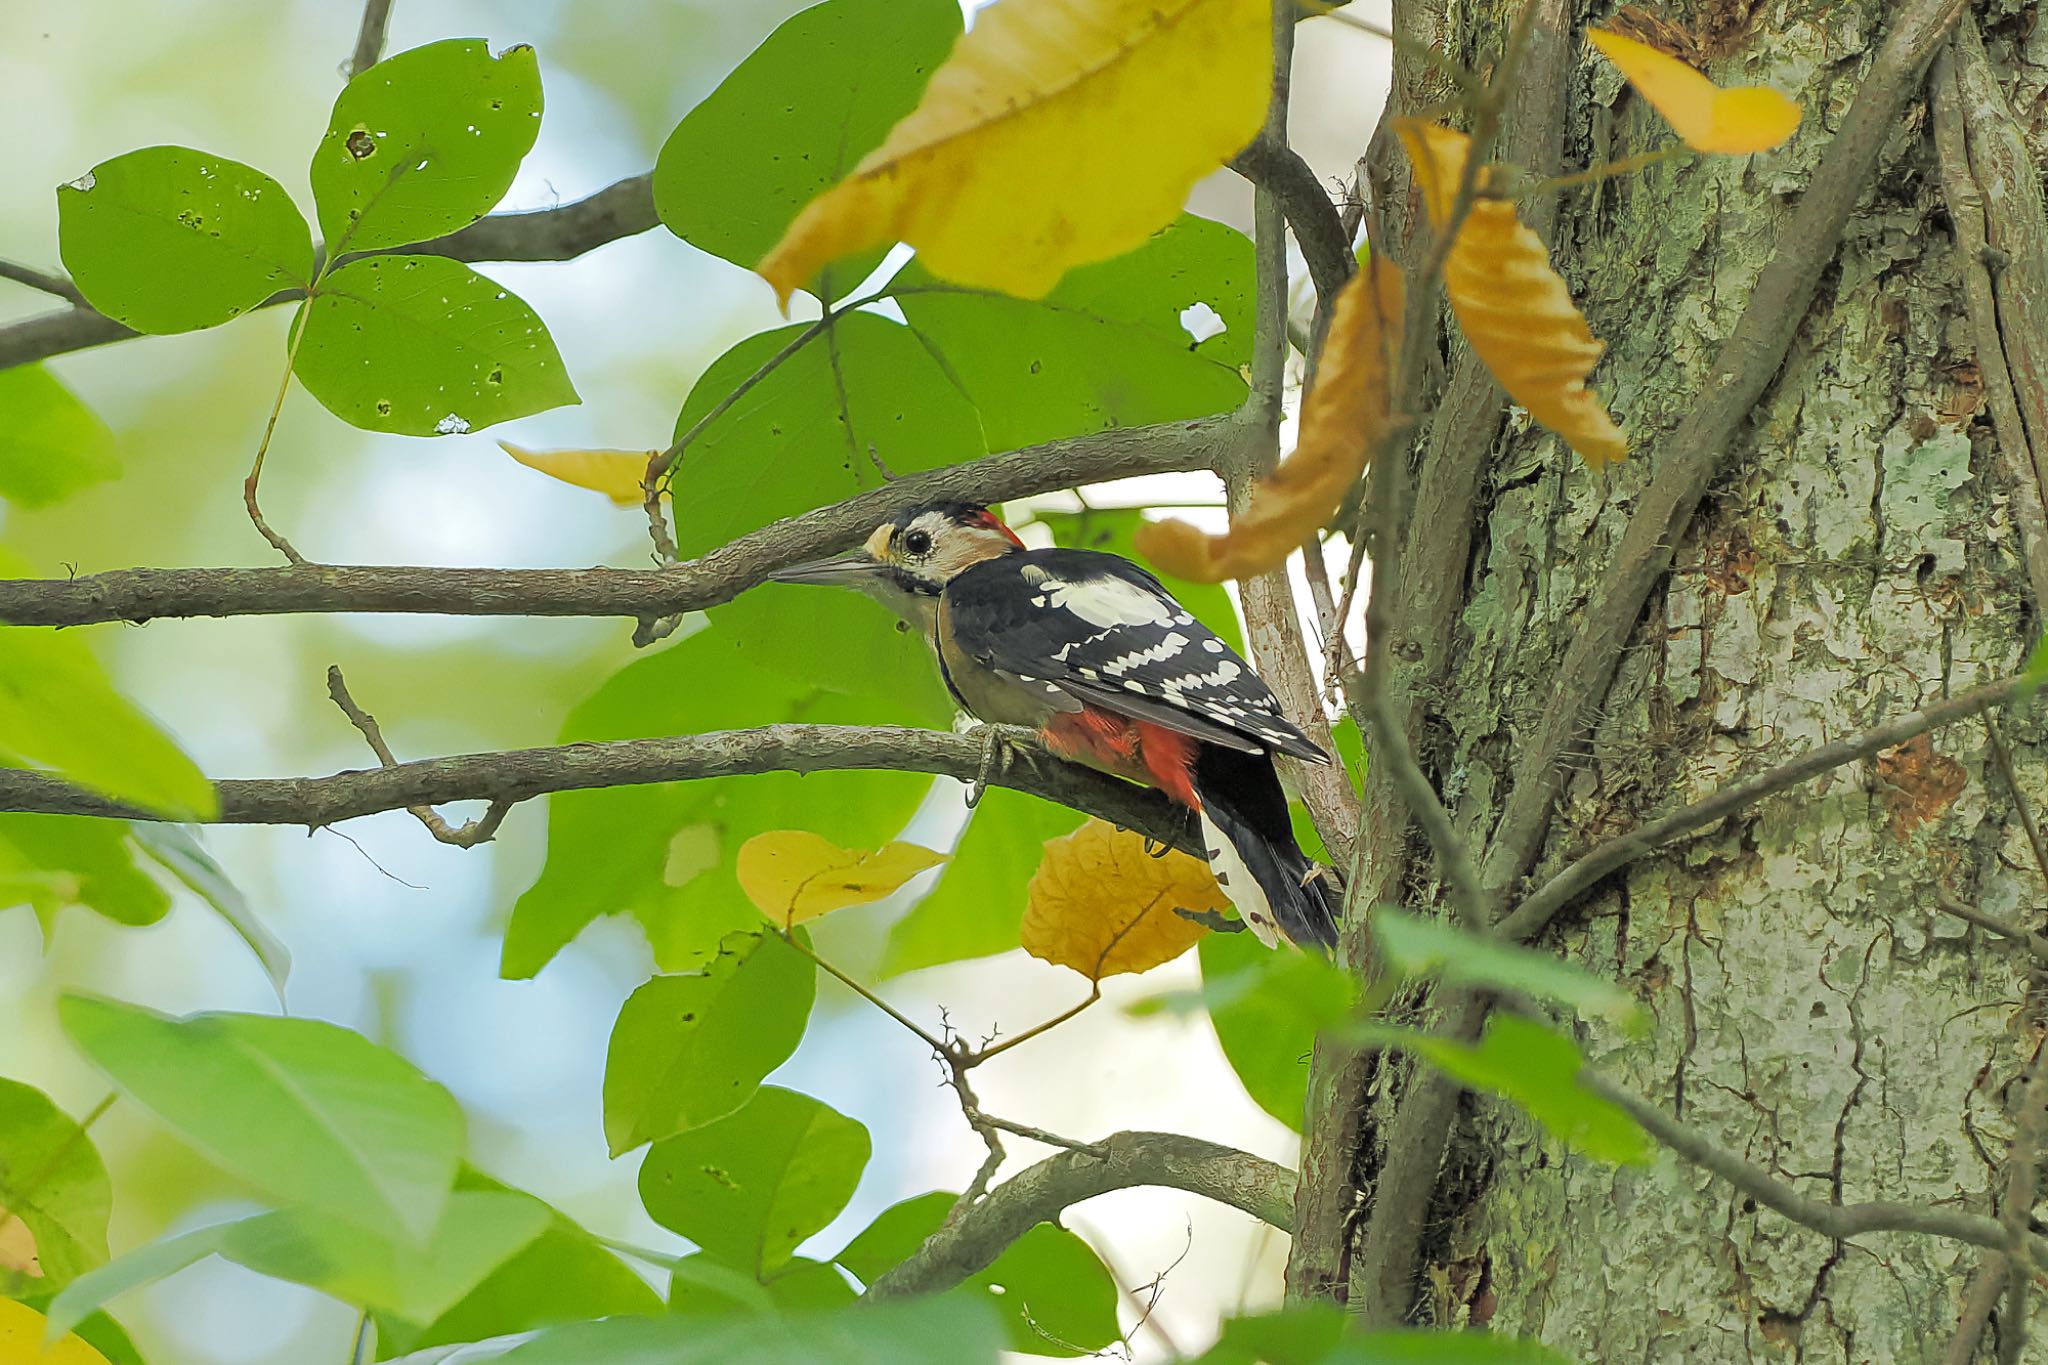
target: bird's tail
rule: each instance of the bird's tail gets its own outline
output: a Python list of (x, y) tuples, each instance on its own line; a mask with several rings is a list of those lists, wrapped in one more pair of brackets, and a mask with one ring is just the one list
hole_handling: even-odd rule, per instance
[(1331, 875), (1308, 859), (1295, 840), (1285, 797), (1270, 755), (1203, 744), (1194, 765), (1193, 786), (1201, 801), (1201, 824), (1205, 851), (1220, 884), (1252, 931), (1270, 947), (1283, 938), (1301, 948), (1327, 952), (1335, 948), (1340, 897)]

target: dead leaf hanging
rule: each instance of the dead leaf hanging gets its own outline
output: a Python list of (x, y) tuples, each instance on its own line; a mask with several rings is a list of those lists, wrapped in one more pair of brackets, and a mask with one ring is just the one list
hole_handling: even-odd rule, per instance
[(1171, 520), (1142, 527), (1135, 537), (1136, 548), (1170, 574), (1206, 583), (1252, 576), (1281, 567), (1290, 553), (1329, 521), (1360, 476), (1387, 430), (1393, 360), (1400, 346), (1404, 287), (1399, 269), (1377, 256), (1337, 294), (1313, 386), (1303, 401), (1295, 450), (1258, 483), (1245, 510), (1233, 517), (1227, 534), (1214, 537), (1183, 521)]
[(1700, 152), (1743, 155), (1775, 148), (1789, 138), (1802, 120), (1801, 106), (1778, 92), (1761, 86), (1723, 88), (1681, 60), (1647, 44), (1598, 28), (1586, 29), (1587, 40), (1624, 74), (1629, 83), (1660, 113), (1687, 144)]
[[(1449, 302), (1473, 351), (1517, 404), (1564, 439), (1590, 467), (1598, 468), (1627, 454), (1627, 438), (1584, 381), (1605, 350), (1575, 305), (1565, 282), (1552, 267), (1541, 239), (1518, 219), (1508, 201), (1482, 196), (1476, 197), (1443, 264), (1443, 278)], [(1417, 119), (1399, 119), (1393, 124), (1408, 152), (1431, 222), (1441, 229), (1452, 214), (1471, 140), (1462, 133)]]
[(766, 831), (747, 840), (737, 853), (735, 873), (746, 896), (770, 921), (785, 929), (843, 907), (875, 901), (894, 892), (916, 875), (947, 860), (947, 855), (900, 840), (873, 852), (846, 851), (821, 836), (805, 831)]

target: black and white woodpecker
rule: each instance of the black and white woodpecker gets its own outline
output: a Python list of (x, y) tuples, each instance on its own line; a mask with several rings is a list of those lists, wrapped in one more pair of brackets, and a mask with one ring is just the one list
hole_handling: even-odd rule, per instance
[(848, 585), (878, 599), (928, 636), (950, 694), (981, 722), (1034, 728), (1054, 754), (1153, 787), (1199, 815), (1203, 844), (1219, 882), (1253, 932), (1270, 947), (1284, 939), (1300, 947), (1328, 949), (1335, 945), (1337, 896), (1329, 877), (1303, 854), (1292, 833), (1286, 801), (1272, 761), (1277, 752), (1324, 764), (1329, 757), (1284, 717), (1272, 692), (1244, 661), (1138, 565), (1114, 554), (1066, 548), (1030, 550), (985, 507), (960, 502), (915, 507), (876, 528), (859, 551), (784, 568), (775, 581)]

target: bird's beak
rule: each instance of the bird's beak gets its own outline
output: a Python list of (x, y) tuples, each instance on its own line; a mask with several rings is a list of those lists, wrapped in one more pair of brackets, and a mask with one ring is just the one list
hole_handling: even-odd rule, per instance
[(769, 574), (769, 582), (821, 584), (860, 587), (885, 568), (864, 550), (857, 550), (830, 557), (790, 565)]

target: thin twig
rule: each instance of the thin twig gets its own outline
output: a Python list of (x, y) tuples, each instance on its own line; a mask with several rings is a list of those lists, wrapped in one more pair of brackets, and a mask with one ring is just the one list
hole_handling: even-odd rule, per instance
[(707, 608), (730, 600), (785, 565), (857, 543), (880, 522), (913, 505), (946, 498), (994, 502), (1140, 474), (1208, 469), (1242, 458), (1241, 452), (1263, 439), (1256, 426), (1236, 412), (1206, 418), (1121, 428), (1049, 442), (915, 474), (754, 531), (673, 569), (454, 569), (402, 566), (309, 565), (242, 569), (126, 569), (63, 579), (0, 579), (0, 621), (21, 625), (70, 625), (183, 617), (300, 614), (312, 612), (391, 612), (472, 615), (651, 617)]
[(1521, 900), (1499, 927), (1503, 938), (1525, 942), (1540, 933), (1559, 910), (1611, 872), (1679, 838), (1712, 825), (1775, 794), (1844, 765), (1902, 744), (1918, 735), (1983, 713), (2011, 699), (2019, 689), (2019, 680), (2013, 679), (1981, 686), (1931, 706), (1884, 723), (1852, 737), (1822, 745), (1758, 775), (1728, 784), (1698, 801), (1592, 848)]
[(267, 542), (295, 566), (307, 564), (306, 560), (287, 539), (269, 525), (258, 504), (258, 488), (267, 453), (289, 390), (296, 360), (310, 312), (310, 307), (300, 310), (293, 320), (287, 346), (286, 360), (275, 397), (250, 469), (244, 481), (243, 496), (246, 512), (251, 522)]
[(28, 265), (0, 258), (0, 279), (7, 279), (63, 300), (75, 306), (89, 307), (83, 295), (72, 281), (59, 274), (43, 271)]
[(2048, 938), (2032, 931), (2023, 926), (1969, 904), (1938, 884), (1933, 887), (1933, 898), (1938, 910), (2021, 945), (2039, 962), (2048, 967)]
[(2000, 1220), (2008, 1240), (2005, 1249), (2010, 1264), (2005, 1311), (2000, 1318), (1999, 1347), (2001, 1365), (2018, 1365), (2027, 1334), (2027, 1294), (2037, 1267), (2036, 1240), (2030, 1235), (2044, 1136), (2048, 1136), (2048, 1046), (2037, 1036), (2034, 1052), (2024, 1071), (2008, 1159), (2006, 1184), (2000, 1206)]
[[(2010, 1245), (2008, 1230), (1997, 1220), (1973, 1213), (1888, 1201), (1847, 1204), (1828, 1203), (1806, 1197), (1760, 1167), (1749, 1162), (1666, 1113), (1663, 1109), (1588, 1068), (1578, 1072), (1578, 1084), (1625, 1110), (1660, 1143), (1684, 1159), (1715, 1174), (1745, 1194), (1796, 1223), (1839, 1241), (1880, 1232), (1900, 1232), (1937, 1236), (2003, 1252)], [(2048, 1242), (2029, 1234), (2026, 1239), (2031, 1254), (2039, 1256), (2048, 1251)]]
[(1966, 1290), (1957, 1329), (1942, 1357), (1940, 1365), (1969, 1365), (1975, 1358), (1978, 1346), (1993, 1310), (2004, 1291), (2010, 1267), (2009, 1259), (2002, 1253), (1987, 1250), (1983, 1254)]
[(1989, 745), (1996, 764), (2006, 785), (2036, 860), (2036, 865), (2042, 876), (2044, 885), (2048, 887), (2048, 846), (2027, 795), (2021, 786), (2011, 752), (1995, 712), (1987, 712), (1984, 717)]
[(352, 80), (367, 70), (379, 60), (385, 44), (393, 0), (366, 0), (356, 42), (346, 70), (347, 77)]
[(974, 1050), (968, 1054), (967, 1065), (978, 1065), (1039, 1036), (1079, 1015), (1101, 999), (1100, 980), (1093, 981), (1089, 995), (1075, 1005), (1036, 1025), (992, 1045)]
[[(454, 828), (428, 804), (415, 804), (406, 808), (438, 842), (461, 848), (469, 848), (491, 839), (515, 804), (511, 799), (496, 799), (491, 802), (483, 816)], [(385, 769), (398, 768), (399, 762), (388, 745), (375, 718), (355, 702), (348, 690), (341, 669), (336, 665), (329, 668), (327, 678), (330, 698), (362, 735)]]
[(908, 1018), (881, 997), (823, 958), (795, 935), (789, 927), (776, 926), (778, 933), (791, 947), (929, 1046), (941, 1058), (948, 1053), (947, 1044)]

